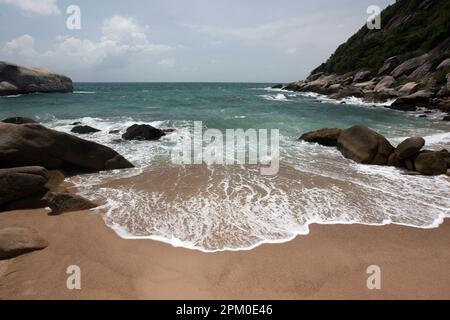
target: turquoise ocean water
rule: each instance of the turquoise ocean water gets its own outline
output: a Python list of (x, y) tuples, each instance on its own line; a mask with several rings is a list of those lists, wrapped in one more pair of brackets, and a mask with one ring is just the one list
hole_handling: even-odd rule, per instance
[[(110, 146), (128, 158), (136, 165), (135, 169), (81, 176), (70, 179), (80, 187), (81, 193), (101, 203), (106, 223), (125, 238), (150, 238), (181, 246), (208, 251), (249, 249), (262, 243), (287, 241), (297, 235), (308, 233), (308, 225), (312, 223), (347, 223), (380, 224), (394, 223), (423, 228), (436, 227), (450, 212), (450, 185), (448, 177), (424, 177), (410, 176), (395, 168), (358, 165), (341, 157), (337, 150), (296, 141), (303, 132), (326, 127), (347, 127), (357, 124), (364, 124), (382, 133), (395, 145), (407, 136), (418, 135), (425, 137), (428, 149), (450, 148), (450, 125), (439, 120), (442, 115), (434, 113), (423, 119), (417, 116), (423, 112), (404, 113), (362, 103), (356, 99), (347, 99), (345, 105), (313, 94), (303, 94), (270, 89), (268, 84), (208, 83), (76, 83), (74, 94), (35, 94), (0, 98), (0, 117), (25, 116), (34, 117), (45, 125), (69, 133), (74, 121), (98, 128), (102, 132), (82, 137)], [(277, 176), (262, 177), (255, 168), (235, 167), (182, 166), (171, 163), (170, 153), (184, 135), (190, 132), (194, 121), (202, 121), (204, 128), (227, 129), (280, 129), (281, 170)], [(176, 128), (175, 132), (156, 142), (135, 141), (127, 142), (120, 141), (120, 135), (109, 134), (109, 130), (123, 130), (135, 123), (146, 123), (163, 128)]]

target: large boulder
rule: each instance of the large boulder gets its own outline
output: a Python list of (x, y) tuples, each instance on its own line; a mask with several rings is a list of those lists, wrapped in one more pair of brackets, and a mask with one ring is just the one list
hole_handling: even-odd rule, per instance
[(376, 92), (380, 92), (392, 87), (392, 86), (395, 82), (395, 79), (391, 76), (386, 76), (382, 78), (375, 87), (374, 90)]
[(65, 192), (48, 192), (44, 198), (47, 203), (47, 205), (52, 211), (52, 215), (58, 215), (65, 212), (70, 212), (77, 211), (86, 210), (98, 207), (98, 205), (89, 200), (77, 195)]
[(111, 148), (64, 133), (49, 129), (39, 124), (26, 124), (20, 125), (0, 123), (0, 167), (7, 168), (25, 166), (41, 166), (50, 170), (52, 169), (89, 170), (108, 170), (134, 167), (131, 163)]
[(450, 68), (450, 58), (448, 58), (444, 60), (437, 66), (436, 70), (440, 70), (443, 69), (441, 70), (448, 68)]
[(37, 123), (36, 121), (30, 118), (24, 117), (11, 117), (13, 118), (8, 118), (1, 121), (1, 122), (5, 123), (18, 124), (24, 124)]
[(404, 160), (417, 154), (422, 149), (425, 144), (425, 140), (421, 137), (412, 137), (405, 140), (399, 144), (395, 150), (395, 153), (398, 159), (403, 160)]
[(71, 132), (79, 134), (89, 134), (94, 133), (102, 131), (101, 130), (88, 126), (78, 125), (73, 128), (72, 128)]
[(418, 107), (425, 107), (429, 106), (431, 93), (427, 91), (422, 90), (410, 95), (401, 97), (394, 101), (389, 108), (402, 111), (416, 111)]
[(338, 139), (337, 146), (344, 157), (351, 159), (359, 163), (365, 164), (386, 165), (391, 154), (393, 153), (394, 149), (386, 138), (365, 126), (358, 125), (342, 131)]
[(408, 82), (399, 88), (398, 92), (403, 96), (410, 95), (415, 90), (418, 85), (417, 83), (413, 82)]
[(425, 63), (414, 70), (408, 77), (409, 78), (414, 79), (420, 81), (424, 79), (428, 79), (430, 76), (432, 71), (433, 65), (431, 62), (427, 62)]
[(398, 78), (403, 75), (408, 75), (413, 71), (420, 66), (422, 66), (428, 60), (429, 56), (428, 54), (425, 54), (420, 56), (409, 59), (404, 62), (398, 66), (391, 72), (391, 76), (395, 77), (393, 78)]
[(445, 153), (433, 151), (424, 151), (414, 158), (414, 166), (417, 171), (425, 175), (435, 175), (446, 174), (447, 170), (447, 161), (444, 154)]
[(326, 129), (321, 129), (316, 131), (308, 132), (302, 135), (299, 140), (313, 143), (317, 143), (324, 146), (328, 146), (333, 147), (337, 146), (337, 141), (341, 132), (342, 132), (342, 129), (336, 128), (328, 129), (330, 128), (324, 128)]
[(338, 100), (341, 99), (349, 97), (353, 97), (362, 98), (364, 95), (363, 91), (359, 88), (352, 86), (348, 86), (344, 87), (337, 92), (330, 95), (329, 98)]
[(400, 64), (400, 59), (398, 56), (394, 56), (385, 60), (385, 61), (382, 67), (379, 69), (378, 74), (379, 75), (385, 75), (389, 73)]
[(371, 71), (366, 70), (364, 71), (360, 71), (355, 74), (353, 81), (355, 83), (359, 83), (367, 81), (371, 79)]
[(29, 228), (16, 226), (14, 227), (9, 227), (0, 229), (0, 260), (10, 259), (26, 253), (38, 250), (42, 250), (48, 246), (48, 242), (39, 235), (35, 230)]
[(401, 168), (405, 167), (405, 162), (402, 160), (398, 159), (397, 155), (394, 153), (392, 153), (389, 158), (388, 161), (387, 165), (389, 166), (398, 167), (396, 168)]
[(166, 135), (163, 130), (158, 129), (153, 127), (149, 125), (141, 125), (135, 124), (127, 129), (125, 133), (121, 136), (125, 140), (157, 140)]
[(447, 164), (447, 166), (450, 170), (450, 152), (448, 150), (444, 149), (440, 151), (441, 154), (445, 160)]
[(73, 84), (71, 79), (63, 75), (57, 74), (47, 69), (39, 68), (28, 68), (11, 64), (0, 60), (0, 96), (22, 94), (38, 92), (73, 92)]
[(0, 169), (0, 205), (3, 205), (12, 201), (18, 200), (43, 190), (45, 190), (45, 186), (49, 179), (49, 173), (44, 167), (19, 167), (21, 168)]

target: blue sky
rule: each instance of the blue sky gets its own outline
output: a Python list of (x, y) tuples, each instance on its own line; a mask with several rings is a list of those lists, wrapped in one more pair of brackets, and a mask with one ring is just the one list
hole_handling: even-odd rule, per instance
[[(360, 28), (369, 16), (366, 12), (368, 5), (377, 5), (383, 9), (395, 0), (317, 0), (313, 1), (293, 0), (239, 0), (131, 0), (125, 1), (93, 0), (0, 0), (0, 59), (31, 66), (44, 66), (71, 76), (76, 81), (120, 81), (229, 82), (288, 82), (306, 77), (311, 70), (328, 58), (335, 48)], [(71, 5), (78, 5), (81, 9), (81, 30), (69, 30), (66, 26), (66, 8)]]

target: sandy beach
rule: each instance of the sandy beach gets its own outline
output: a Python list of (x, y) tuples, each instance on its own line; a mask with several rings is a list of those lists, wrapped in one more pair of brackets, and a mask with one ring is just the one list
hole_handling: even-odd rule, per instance
[[(376, 227), (357, 225), (312, 225), (310, 234), (283, 244), (264, 245), (250, 251), (207, 253), (180, 248), (149, 240), (123, 240), (105, 225), (100, 214), (87, 211), (68, 213), (58, 216), (48, 216), (47, 210), (31, 210), (1, 213), (0, 218), (1, 227), (20, 225), (34, 228), (51, 243), (48, 248), (5, 261), (0, 261), (0, 299), (450, 299), (450, 268), (444, 266), (450, 265), (450, 224), (447, 219), (439, 228), (428, 230), (397, 226)], [(368, 265), (379, 265), (382, 273), (382, 290), (368, 290), (366, 286)], [(78, 265), (81, 269), (81, 290), (68, 290), (66, 268), (71, 265)]]

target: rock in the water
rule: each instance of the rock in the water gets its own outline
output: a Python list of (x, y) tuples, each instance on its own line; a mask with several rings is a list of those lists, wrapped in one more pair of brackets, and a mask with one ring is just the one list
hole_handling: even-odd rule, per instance
[(168, 134), (176, 132), (176, 129), (172, 128), (166, 128), (164, 129), (160, 129), (166, 134)]
[(404, 160), (405, 167), (410, 171), (415, 171), (415, 168), (413, 159), (409, 158), (408, 158)]
[(427, 175), (435, 175), (446, 174), (447, 170), (447, 162), (443, 153), (434, 151), (426, 151), (421, 153), (414, 158), (414, 166), (416, 170), (422, 174)]
[(65, 212), (70, 212), (77, 211), (86, 210), (98, 207), (98, 205), (89, 200), (77, 195), (69, 193), (48, 192), (44, 199), (47, 203), (51, 210), (53, 215), (58, 215)]
[(392, 109), (404, 111), (416, 111), (418, 106), (419, 107), (427, 107), (430, 101), (430, 93), (425, 91), (419, 91), (415, 93), (410, 95), (401, 97), (394, 101), (390, 107), (390, 109)]
[(21, 227), (8, 227), (0, 229), (0, 260), (9, 259), (13, 258), (26, 253), (38, 250), (42, 250), (48, 246), (48, 242), (44, 239), (34, 230), (29, 228)]
[(440, 151), (441, 155), (443, 156), (447, 163), (447, 167), (450, 168), (450, 152), (448, 150), (444, 149)]
[(24, 117), (14, 117), (12, 118), (8, 118), (3, 120), (2, 122), (5, 123), (18, 124), (22, 124), (37, 123), (36, 121), (30, 118)]
[(45, 168), (39, 167), (18, 167), (20, 168), (0, 169), (0, 205), (3, 205), (9, 202), (21, 199), (40, 191), (44, 190), (45, 186), (49, 179), (49, 173)]
[(125, 140), (157, 140), (166, 135), (162, 130), (153, 127), (149, 125), (139, 125), (135, 124), (127, 129), (125, 133), (121, 136)]
[(398, 158), (395, 153), (392, 153), (389, 158), (388, 161), (387, 165), (389, 166), (398, 167), (396, 168), (401, 168), (405, 167), (405, 162), (399, 159)]
[(73, 84), (71, 79), (65, 76), (54, 73), (47, 69), (39, 68), (28, 68), (11, 64), (0, 60), (0, 96), (7, 95), (13, 95), (40, 92), (73, 92)]
[(272, 85), (272, 89), (282, 89), (284, 85), (282, 84), (277, 84), (273, 86)]
[(119, 134), (120, 132), (121, 131), (117, 129), (115, 130), (111, 130), (110, 129), (109, 134)]
[(398, 159), (403, 160), (407, 158), (411, 157), (417, 154), (422, 149), (425, 144), (425, 140), (421, 137), (412, 137), (405, 140), (398, 145), (395, 151), (395, 153)]
[(7, 168), (25, 166), (41, 166), (50, 170), (55, 169), (66, 168), (72, 170), (107, 170), (127, 168), (133, 167), (133, 165), (118, 153), (108, 147), (61, 132), (55, 131), (38, 124), (29, 124), (19, 125), (0, 123), (0, 167)]
[(71, 132), (79, 134), (87, 134), (94, 133), (102, 131), (95, 128), (88, 126), (74, 126), (76, 127), (72, 128)]
[(443, 121), (450, 121), (450, 115), (446, 115), (448, 116), (444, 116), (442, 120)]
[(394, 149), (386, 138), (365, 126), (358, 125), (342, 131), (337, 142), (337, 146), (344, 157), (351, 159), (359, 163), (365, 164), (386, 165), (391, 154), (393, 153)]
[(302, 135), (299, 140), (313, 143), (317, 143), (324, 146), (328, 146), (333, 147), (337, 146), (337, 142), (340, 134), (343, 130), (338, 128), (334, 128), (330, 129), (326, 128), (320, 130), (309, 132)]

